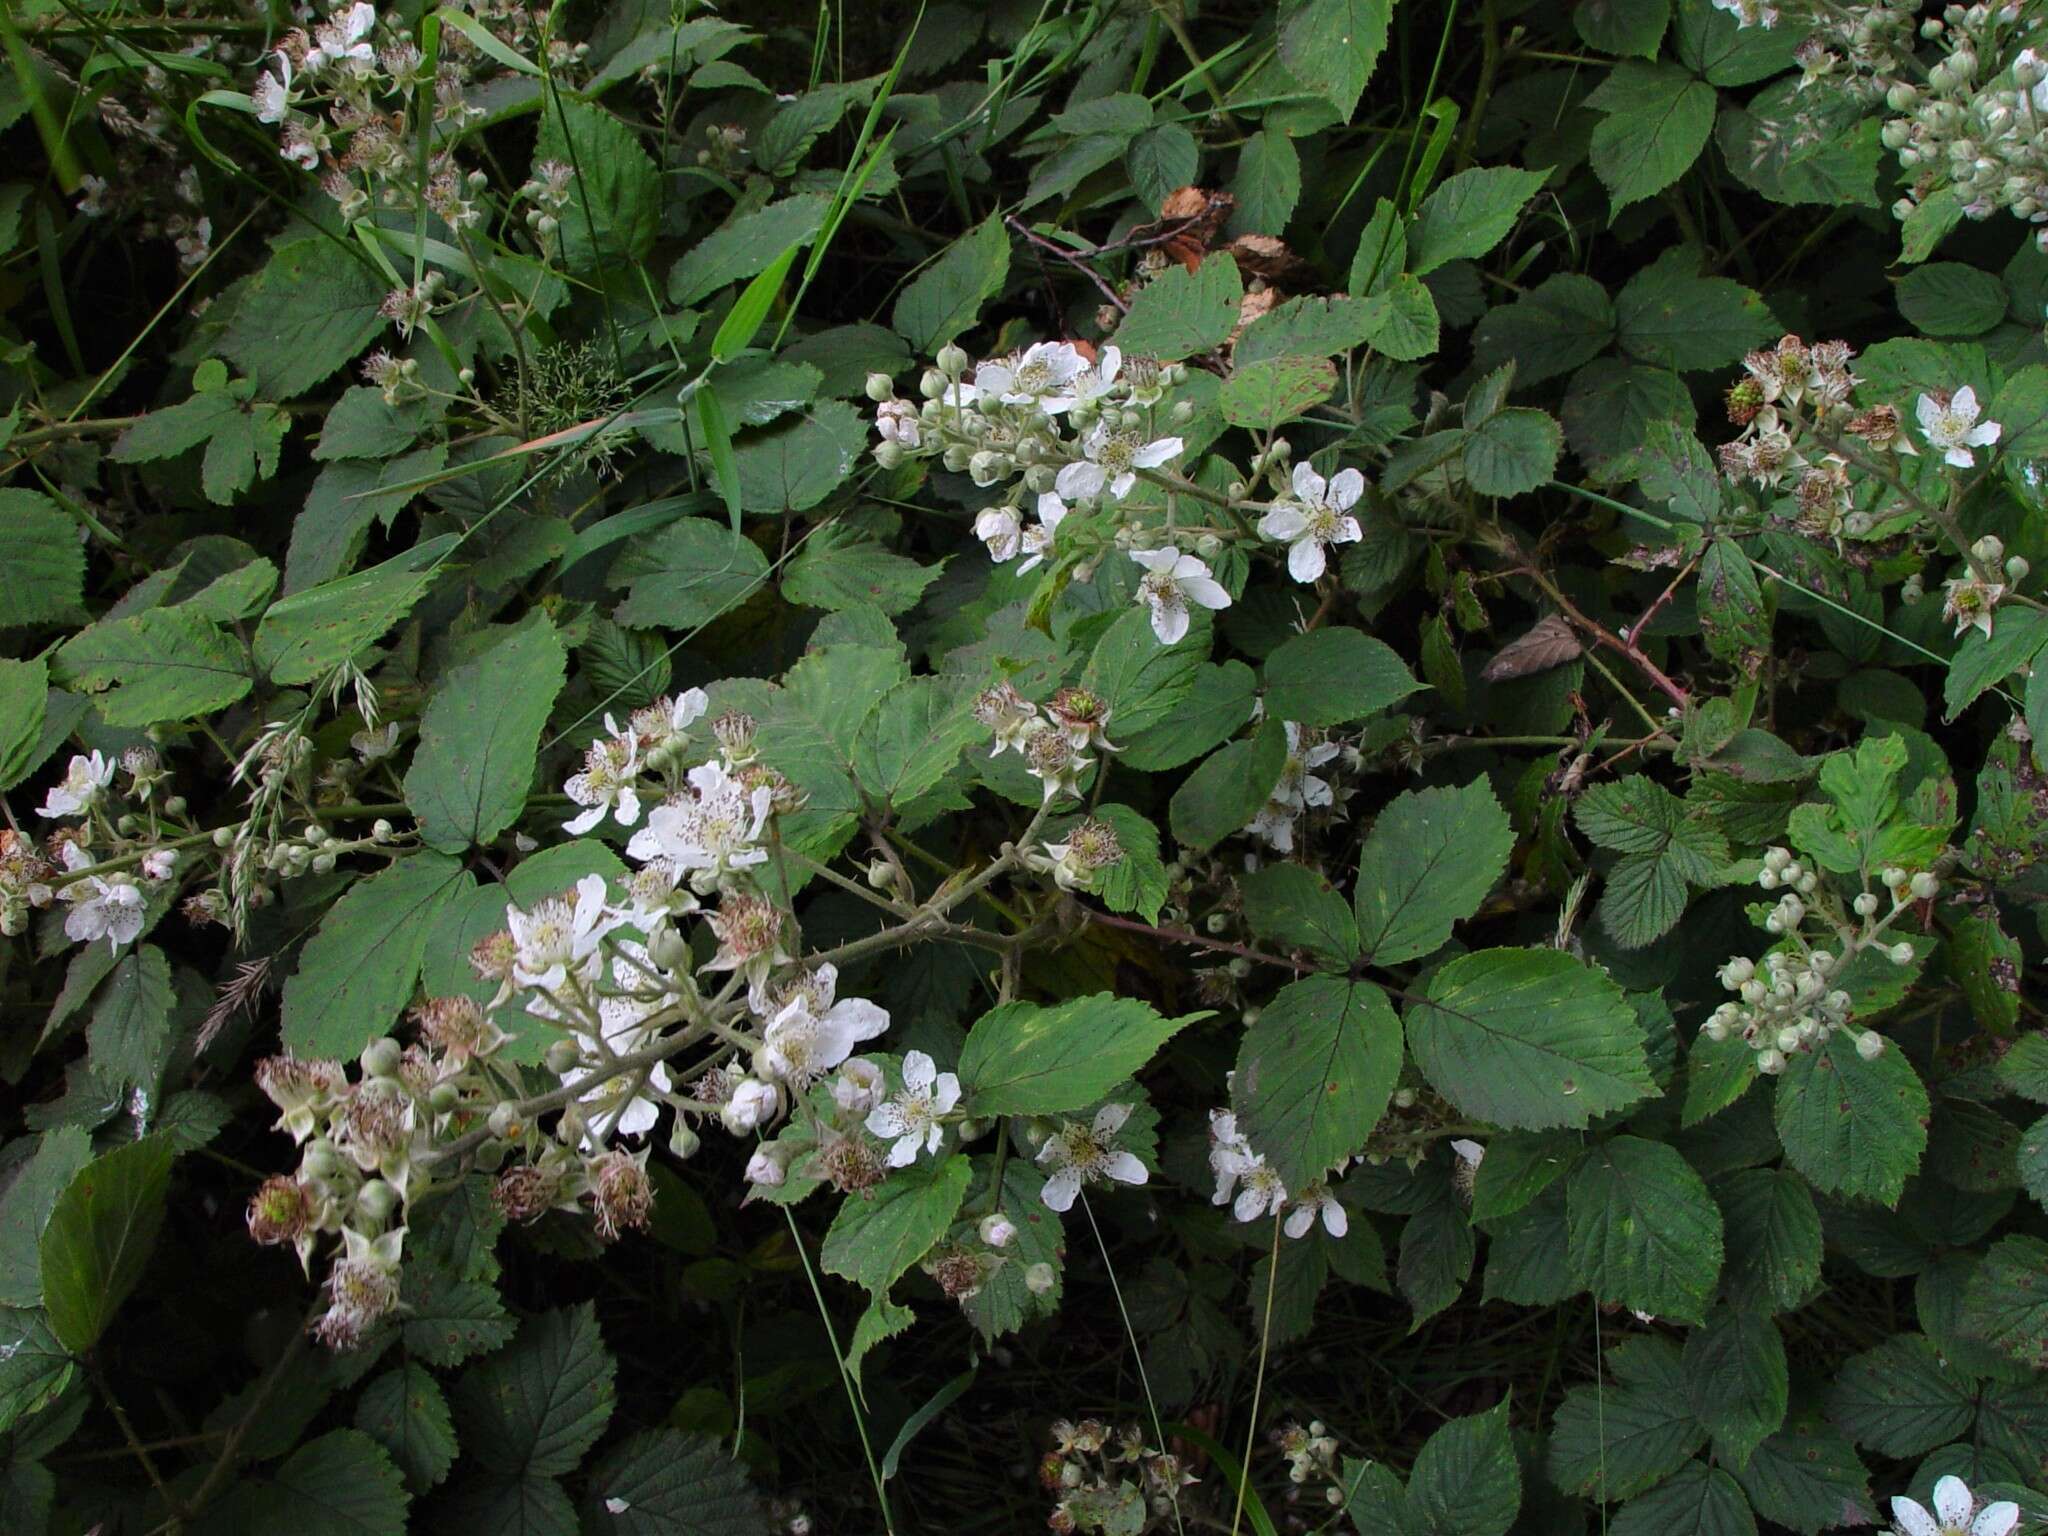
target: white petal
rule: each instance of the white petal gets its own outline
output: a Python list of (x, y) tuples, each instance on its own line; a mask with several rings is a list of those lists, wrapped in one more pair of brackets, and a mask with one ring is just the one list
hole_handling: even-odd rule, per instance
[(1148, 1171), (1140, 1159), (1128, 1151), (1118, 1151), (1109, 1157), (1103, 1167), (1104, 1172), (1111, 1180), (1128, 1185), (1141, 1185), (1147, 1183), (1149, 1176)]
[(1189, 615), (1185, 605), (1170, 607), (1155, 602), (1152, 606), (1151, 623), (1156, 637), (1164, 645), (1176, 645), (1185, 635), (1189, 627)]
[(887, 1011), (871, 1001), (864, 999), (847, 999), (834, 1004), (825, 1014), (825, 1022), (844, 1031), (850, 1041), (866, 1041), (877, 1037), (888, 1028), (890, 1017)]
[(1310, 584), (1320, 579), (1326, 568), (1326, 556), (1322, 544), (1314, 538), (1303, 538), (1292, 544), (1289, 549), (1288, 568), (1291, 576), (1299, 583)]
[(1968, 468), (1974, 466), (1974, 456), (1969, 448), (1960, 445), (1950, 447), (1944, 457), (1946, 462), (1954, 467)]
[(1069, 501), (1088, 500), (1100, 497), (1107, 482), (1107, 477), (1099, 465), (1086, 461), (1075, 461), (1062, 467), (1055, 481), (1057, 493)]
[(605, 817), (606, 807), (601, 803), (591, 807), (569, 821), (563, 824), (564, 829), (574, 835), (579, 835), (598, 825)]
[(1975, 1502), (1965, 1482), (1955, 1475), (1947, 1475), (1938, 1480), (1933, 1489), (1934, 1513), (1941, 1524), (1961, 1528), (1969, 1518)]
[(905, 1167), (914, 1162), (921, 1146), (922, 1138), (920, 1134), (910, 1134), (897, 1141), (891, 1146), (887, 1160), (891, 1167)]
[(1286, 1235), (1291, 1239), (1298, 1239), (1305, 1235), (1313, 1224), (1316, 1217), (1316, 1208), (1311, 1205), (1298, 1205), (1288, 1212), (1283, 1225)]
[(927, 1091), (932, 1088), (937, 1074), (935, 1061), (925, 1052), (913, 1049), (905, 1056), (902, 1067), (902, 1079), (906, 1086), (921, 1091)]
[(1979, 409), (1973, 386), (1966, 384), (1953, 394), (1950, 404), (1950, 409), (1954, 414), (1970, 419), (1974, 419)]
[(1290, 542), (1301, 534), (1308, 525), (1308, 518), (1299, 507), (1284, 503), (1273, 507), (1258, 521), (1257, 530), (1262, 536), (1276, 541)]
[(1166, 572), (1171, 570), (1180, 557), (1177, 551), (1171, 549), (1151, 550), (1129, 550), (1129, 556), (1132, 561), (1153, 572)]
[(1902, 1536), (1941, 1536), (1940, 1530), (1933, 1516), (1915, 1500), (1895, 1495), (1891, 1502), (1893, 1518)]
[(1345, 511), (1357, 503), (1362, 495), (1365, 483), (1362, 473), (1355, 468), (1348, 468), (1339, 472), (1331, 481), (1329, 486), (1328, 503), (1339, 511)]
[(1061, 1213), (1069, 1211), (1080, 1190), (1080, 1181), (1071, 1168), (1063, 1168), (1045, 1181), (1041, 1193), (1041, 1199), (1048, 1208)]
[(1136, 450), (1132, 461), (1135, 466), (1143, 468), (1157, 468), (1180, 456), (1184, 447), (1183, 439), (1177, 436), (1156, 440)]
[(1355, 542), (1362, 538), (1362, 529), (1356, 518), (1347, 515), (1337, 519), (1328, 539), (1329, 543), (1344, 543)]
[(1092, 1128), (1098, 1136), (1107, 1137), (1114, 1136), (1127, 1122), (1132, 1111), (1132, 1105), (1124, 1103), (1113, 1103), (1102, 1106), (1093, 1118)]
[(1965, 435), (1964, 442), (1973, 446), (1988, 446), (1997, 442), (2002, 434), (2002, 424), (1994, 421), (1980, 423)]
[(890, 1138), (903, 1136), (908, 1128), (907, 1124), (899, 1106), (894, 1101), (886, 1101), (871, 1112), (865, 1122), (866, 1129), (879, 1138)]
[(1186, 597), (1201, 606), (1214, 610), (1227, 608), (1231, 601), (1228, 591), (1208, 576), (1186, 578), (1179, 583)]
[(961, 1091), (957, 1076), (952, 1073), (940, 1073), (933, 1087), (933, 1103), (935, 1111), (943, 1114), (951, 1111), (958, 1103)]
[(1989, 1505), (1979, 1514), (1971, 1527), (1971, 1536), (2010, 1536), (2018, 1524), (2020, 1513), (2018, 1505), (2011, 1501), (2000, 1501)]
[(1309, 462), (1305, 460), (1296, 463), (1291, 474), (1291, 485), (1297, 497), (1306, 502), (1322, 503), (1327, 489), (1327, 482), (1313, 468)]
[(1941, 408), (1929, 395), (1923, 393), (1918, 398), (1916, 405), (1916, 417), (1923, 429), (1930, 429), (1942, 413)]
[(1348, 1212), (1335, 1198), (1326, 1198), (1322, 1204), (1321, 1213), (1324, 1226), (1332, 1237), (1343, 1238), (1348, 1233)]
[(1112, 499), (1122, 501), (1136, 485), (1136, 473), (1127, 471), (1115, 477), (1107, 486)]

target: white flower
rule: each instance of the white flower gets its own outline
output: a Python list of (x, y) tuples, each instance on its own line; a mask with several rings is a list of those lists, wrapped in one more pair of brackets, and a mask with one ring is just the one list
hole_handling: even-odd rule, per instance
[(976, 369), (974, 384), (983, 397), (995, 397), (1008, 404), (1035, 405), (1052, 415), (1069, 410), (1075, 402), (1074, 387), (1077, 379), (1089, 371), (1085, 360), (1070, 342), (1043, 342), (1032, 345), (1014, 359), (985, 361)]
[(1295, 464), (1291, 479), (1296, 501), (1276, 503), (1259, 522), (1258, 531), (1267, 538), (1289, 544), (1288, 569), (1295, 580), (1305, 584), (1320, 580), (1326, 568), (1329, 545), (1358, 541), (1362, 535), (1360, 524), (1349, 512), (1363, 494), (1364, 478), (1357, 469), (1345, 469), (1327, 482), (1305, 462)]
[(1111, 426), (1099, 420), (1081, 444), (1086, 458), (1063, 466), (1055, 479), (1056, 492), (1068, 501), (1097, 499), (1107, 492), (1113, 499), (1122, 500), (1136, 484), (1137, 470), (1158, 468), (1181, 455), (1184, 445), (1180, 437), (1161, 438), (1146, 443), (1138, 433)]
[(1243, 1174), (1242, 1185), (1232, 1205), (1233, 1216), (1240, 1222), (1251, 1222), (1270, 1214), (1277, 1214), (1286, 1204), (1288, 1193), (1280, 1176), (1260, 1159)]
[(936, 1152), (943, 1137), (939, 1117), (951, 1111), (959, 1101), (960, 1087), (956, 1074), (937, 1072), (934, 1060), (923, 1051), (912, 1050), (903, 1058), (901, 1091), (876, 1107), (865, 1120), (866, 1128), (877, 1137), (894, 1140), (887, 1158), (891, 1167), (907, 1166), (915, 1160), (921, 1149)]
[(103, 792), (113, 783), (118, 762), (106, 758), (97, 749), (88, 755), (73, 755), (63, 780), (49, 789), (39, 814), (47, 818), (84, 814), (98, 802)]
[(819, 997), (800, 995), (791, 999), (766, 1026), (758, 1059), (758, 1069), (801, 1090), (847, 1060), (856, 1044), (875, 1038), (887, 1029), (890, 1017), (884, 1009), (865, 999), (832, 1000), (836, 974), (830, 965), (819, 968), (821, 1003)]
[(586, 808), (563, 825), (571, 835), (580, 835), (599, 825), (614, 810), (621, 825), (632, 826), (639, 820), (640, 803), (637, 791), (638, 767), (638, 736), (614, 734), (607, 738), (594, 739), (586, 752), (583, 768), (564, 783), (564, 793), (573, 802)]
[(1119, 376), (1122, 359), (1120, 349), (1113, 345), (1101, 349), (1095, 367), (1076, 376), (1071, 385), (1075, 405), (1088, 405), (1110, 391)]
[(1462, 1163), (1471, 1169), (1476, 1170), (1484, 1159), (1486, 1149), (1481, 1143), (1467, 1138), (1456, 1138), (1451, 1143), (1452, 1150)]
[(772, 1121), (781, 1111), (782, 1095), (779, 1085), (745, 1077), (735, 1086), (721, 1113), (722, 1122), (729, 1131), (739, 1135)]
[(863, 1057), (854, 1057), (844, 1062), (832, 1085), (831, 1093), (835, 1105), (847, 1114), (865, 1115), (883, 1100), (887, 1081), (880, 1067)]
[(879, 404), (876, 414), (877, 434), (886, 441), (897, 443), (903, 448), (914, 450), (921, 446), (922, 440), (921, 422), (915, 406), (907, 401), (891, 399)]
[(394, 752), (401, 735), (401, 722), (388, 720), (382, 727), (354, 732), (351, 737), (351, 747), (366, 764), (388, 757)]
[(786, 1179), (786, 1169), (782, 1160), (765, 1147), (754, 1152), (747, 1165), (744, 1174), (747, 1182), (761, 1187), (774, 1188), (783, 1185)]
[(1020, 516), (1014, 509), (1003, 507), (990, 507), (978, 514), (973, 532), (984, 544), (995, 563), (1006, 563), (1019, 553), (1023, 531)]
[(1954, 467), (1969, 468), (1975, 464), (1972, 448), (1988, 446), (1999, 440), (2003, 428), (1996, 422), (1977, 422), (1981, 409), (1972, 386), (1966, 385), (1949, 396), (1920, 394), (1916, 408), (1919, 424), (1930, 446), (1944, 451), (1944, 460)]
[(115, 951), (136, 939), (143, 929), (146, 902), (142, 890), (126, 877), (117, 876), (110, 880), (91, 874), (64, 887), (61, 896), (71, 907), (64, 924), (69, 939), (90, 944), (104, 937)]
[(1214, 578), (1208, 566), (1199, 559), (1168, 548), (1155, 551), (1130, 551), (1130, 558), (1148, 572), (1139, 582), (1138, 597), (1151, 609), (1151, 626), (1162, 644), (1174, 644), (1184, 637), (1189, 627), (1189, 602), (1216, 611), (1230, 606), (1230, 595)]
[(1061, 1213), (1069, 1210), (1084, 1184), (1111, 1181), (1132, 1185), (1146, 1184), (1149, 1174), (1142, 1161), (1134, 1154), (1115, 1145), (1115, 1139), (1133, 1111), (1130, 1104), (1108, 1104), (1099, 1109), (1088, 1127), (1071, 1121), (1042, 1145), (1036, 1160), (1051, 1169), (1040, 1194), (1047, 1207)]
[(700, 892), (712, 889), (721, 875), (767, 861), (767, 851), (756, 846), (771, 806), (773, 792), (763, 784), (749, 791), (718, 762), (693, 767), (688, 776), (693, 793), (672, 799), (650, 812), (647, 826), (634, 834), (626, 849), (634, 859), (669, 858), (680, 869), (692, 873), (692, 882)]
[(141, 861), (140, 870), (144, 877), (153, 882), (161, 882), (169, 879), (174, 872), (177, 861), (177, 851), (169, 848), (157, 848), (144, 855)]
[(551, 991), (561, 987), (572, 970), (586, 976), (601, 941), (620, 921), (606, 904), (607, 886), (603, 876), (591, 873), (577, 883), (573, 902), (567, 895), (547, 898), (526, 913), (513, 904), (506, 908), (506, 924), (516, 947), (511, 980), (519, 986)]
[(1976, 1501), (1962, 1479), (1951, 1475), (1940, 1478), (1933, 1490), (1934, 1509), (1932, 1513), (1915, 1500), (1901, 1496), (1892, 1498), (1892, 1515), (1902, 1536), (2010, 1536), (2020, 1522), (2018, 1504), (2006, 1500), (1988, 1505), (1976, 1512)]
[(1273, 792), (1273, 798), (1289, 808), (1326, 807), (1333, 803), (1334, 795), (1329, 783), (1308, 771), (1331, 761), (1340, 755), (1341, 747), (1335, 742), (1325, 741), (1303, 748), (1301, 727), (1297, 722), (1287, 721), (1283, 725), (1287, 747), (1287, 755), (1281, 776)]
[(267, 71), (261, 75), (252, 93), (259, 121), (273, 124), (283, 122), (288, 115), (290, 103), (289, 89), (292, 77), (292, 65), (288, 53), (280, 49), (275, 54), (279, 74), (273, 74)]
[(1960, 636), (1971, 627), (1979, 628), (1988, 639), (1992, 636), (1995, 611), (2006, 595), (2005, 583), (1979, 581), (1972, 576), (1944, 581), (1944, 617), (1955, 622), (1955, 635)]
[(305, 63), (308, 70), (317, 70), (326, 65), (347, 62), (367, 68), (375, 63), (374, 49), (368, 38), (376, 23), (376, 9), (365, 0), (359, 0), (344, 15), (333, 17), (314, 31), (316, 46), (307, 53)]
[(1325, 1183), (1316, 1183), (1301, 1193), (1285, 1217), (1282, 1228), (1290, 1239), (1299, 1239), (1310, 1231), (1319, 1216), (1326, 1231), (1333, 1238), (1342, 1238), (1348, 1233), (1348, 1213)]
[(1228, 1110), (1213, 1109), (1209, 1112), (1210, 1128), (1209, 1164), (1218, 1181), (1212, 1203), (1220, 1206), (1230, 1201), (1238, 1181), (1263, 1161), (1238, 1130), (1234, 1114)]

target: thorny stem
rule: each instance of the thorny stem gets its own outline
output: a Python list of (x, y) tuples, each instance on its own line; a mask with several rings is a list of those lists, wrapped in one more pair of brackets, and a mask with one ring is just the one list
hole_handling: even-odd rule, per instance
[[(1599, 644), (1623, 656), (1655, 687), (1683, 710), (1690, 709), (1691, 699), (1687, 692), (1655, 665), (1632, 640), (1626, 640), (1588, 616), (1546, 575), (1532, 563), (1521, 570), (1560, 610), (1569, 621), (1592, 637)], [(1632, 633), (1640, 631), (1640, 623)]]
[(1237, 943), (1212, 938), (1186, 930), (1149, 924), (1090, 909), (1084, 909), (1086, 920), (1097, 925), (1139, 934), (1160, 942), (1189, 944), (1220, 953), (1226, 953), (1258, 963), (1282, 967), (1300, 974), (1313, 973), (1323, 968), (1286, 957), (1263, 952)]

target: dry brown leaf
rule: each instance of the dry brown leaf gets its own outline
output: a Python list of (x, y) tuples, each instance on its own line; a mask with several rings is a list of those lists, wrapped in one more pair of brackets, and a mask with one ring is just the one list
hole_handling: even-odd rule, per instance
[(1583, 652), (1583, 645), (1567, 621), (1560, 615), (1550, 615), (1540, 620), (1522, 635), (1501, 649), (1482, 669), (1483, 680), (1495, 682), (1523, 677), (1546, 671), (1578, 658)]

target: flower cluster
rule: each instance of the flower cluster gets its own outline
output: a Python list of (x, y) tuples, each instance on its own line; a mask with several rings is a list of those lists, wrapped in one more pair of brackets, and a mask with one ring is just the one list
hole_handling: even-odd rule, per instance
[(1209, 1115), (1209, 1165), (1217, 1181), (1212, 1204), (1230, 1206), (1235, 1219), (1246, 1224), (1286, 1212), (1282, 1225), (1289, 1238), (1304, 1238), (1320, 1219), (1329, 1236), (1341, 1238), (1348, 1232), (1348, 1214), (1325, 1179), (1290, 1194), (1280, 1176), (1242, 1134), (1231, 1111), (1213, 1108)]
[(1291, 720), (1283, 723), (1287, 751), (1282, 771), (1268, 800), (1245, 830), (1248, 834), (1282, 855), (1294, 851), (1296, 827), (1307, 810), (1330, 808), (1335, 802), (1335, 793), (1328, 781), (1313, 772), (1341, 756), (1341, 744), (1322, 739)]
[[(2048, 136), (2042, 131), (2048, 110), (2048, 59), (2043, 59), (2043, 19), (2036, 7), (2007, 3), (1949, 4), (1938, 16), (1925, 18), (1914, 0), (1866, 0), (1843, 6), (1819, 0), (1713, 0), (1743, 26), (1797, 25), (1807, 33), (1796, 52), (1804, 89), (1825, 84), (1860, 102), (1882, 101), (1891, 114), (1881, 129), (1882, 143), (1896, 154), (1909, 186), (1892, 211), (1903, 222), (1940, 196), (1970, 220), (1987, 220), (2002, 209), (2037, 228), (2036, 239), (2048, 250)], [(1935, 57), (1922, 58), (1915, 42), (1929, 43)]]
[(1788, 334), (1772, 347), (1751, 352), (1744, 360), (1744, 376), (1727, 392), (1727, 414), (1743, 432), (1718, 450), (1722, 471), (1730, 480), (1747, 480), (1766, 491), (1779, 492), (1789, 479), (1801, 529), (1813, 536), (1836, 539), (1867, 534), (1874, 523), (1869, 513), (1853, 507), (1851, 440), (1872, 452), (1916, 454), (1918, 450), (1902, 428), (1897, 411), (1888, 405), (1857, 412), (1849, 399), (1859, 380), (1850, 370), (1853, 351), (1844, 341), (1808, 343)]
[[(1833, 1033), (1851, 1026), (1853, 1003), (1838, 981), (1856, 955), (1872, 949), (1900, 967), (1914, 964), (1918, 953), (1909, 941), (1887, 939), (1888, 930), (1906, 912), (1938, 895), (1941, 881), (1931, 870), (1911, 874), (1893, 866), (1881, 876), (1890, 896), (1890, 909), (1879, 917), (1882, 900), (1868, 889), (1853, 898), (1850, 917), (1829, 909), (1830, 898), (1820, 891), (1818, 873), (1805, 867), (1785, 848), (1768, 848), (1756, 880), (1762, 889), (1783, 891), (1762, 924), (1781, 944), (1766, 955), (1761, 967), (1747, 957), (1732, 957), (1718, 974), (1723, 987), (1738, 998), (1720, 1005), (1701, 1028), (1716, 1043), (1738, 1035), (1756, 1054), (1756, 1068), (1769, 1076), (1784, 1072), (1792, 1056), (1820, 1048)], [(1867, 1028), (1855, 1037), (1856, 1049), (1868, 1060), (1885, 1050), (1884, 1037)], [(1809, 917), (1818, 917), (1831, 931), (1819, 945), (1809, 942), (1804, 930)]]
[(1170, 1522), (1177, 1512), (1180, 1490), (1197, 1482), (1178, 1456), (1149, 1446), (1136, 1424), (1117, 1431), (1093, 1418), (1076, 1422), (1060, 1419), (1051, 1426), (1054, 1448), (1043, 1457), (1038, 1470), (1042, 1487), (1059, 1499), (1046, 1523), (1055, 1533), (1115, 1533), (1120, 1536), (1153, 1530), (1157, 1521)]
[[(1006, 681), (980, 693), (972, 709), (976, 718), (993, 736), (992, 758), (1009, 749), (1018, 752), (1028, 773), (1042, 781), (1044, 804), (1079, 795), (1082, 778), (1097, 759), (1083, 755), (1086, 751), (1117, 752), (1105, 733), (1113, 712), (1093, 691), (1078, 686), (1061, 688), (1041, 709)], [(1107, 844), (1101, 838), (1085, 839), (1081, 852), (1048, 849), (1051, 861), (1033, 857), (1043, 868), (1098, 869), (1122, 856), (1111, 831)], [(1101, 862), (1090, 865), (1088, 861), (1100, 854)], [(1063, 879), (1064, 888), (1078, 888)]]
[(1306, 1427), (1292, 1420), (1271, 1431), (1271, 1441), (1287, 1463), (1291, 1499), (1301, 1489), (1312, 1483), (1322, 1483), (1324, 1500), (1334, 1507), (1344, 1504), (1344, 1491), (1339, 1481), (1338, 1443), (1321, 1421), (1313, 1420)]

